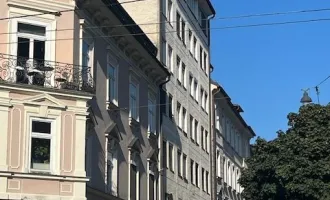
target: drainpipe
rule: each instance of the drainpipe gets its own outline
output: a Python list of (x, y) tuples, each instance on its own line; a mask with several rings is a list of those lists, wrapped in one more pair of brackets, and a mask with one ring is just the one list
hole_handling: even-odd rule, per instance
[[(161, 105), (157, 107), (159, 108), (158, 109), (159, 117), (157, 121), (158, 121), (158, 146), (159, 150), (158, 157), (159, 162), (158, 165), (159, 172), (158, 181), (159, 188), (158, 189), (158, 198), (159, 200), (163, 200), (165, 192), (164, 189), (163, 185), (164, 179), (164, 169), (162, 168), (163, 164), (163, 159), (162, 161), (163, 153), (163, 149), (162, 144), (163, 144), (162, 140), (163, 136), (162, 129), (162, 120)], [(163, 86), (170, 81), (170, 78), (171, 76), (169, 72), (168, 75), (165, 81), (159, 84), (159, 88), (158, 103), (160, 103), (160, 94)]]
[(212, 200), (216, 200), (217, 198), (217, 188), (216, 163), (216, 139), (215, 120), (215, 115), (214, 102), (215, 96), (219, 91), (220, 93), (220, 86), (217, 86), (217, 88), (212, 89), (211, 85), (212, 92), (211, 90), (212, 96), (210, 103), (211, 101), (210, 109), (211, 107), (209, 119), (210, 123), (211, 137), (211, 153), (210, 151), (211, 157), (211, 198)]

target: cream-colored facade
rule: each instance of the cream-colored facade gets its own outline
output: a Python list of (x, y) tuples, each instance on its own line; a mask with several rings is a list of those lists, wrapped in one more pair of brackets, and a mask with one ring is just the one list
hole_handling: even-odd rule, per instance
[[(88, 68), (81, 65), (79, 31), (74, 24), (80, 24), (74, 12), (64, 12), (59, 15), (58, 11), (74, 9), (75, 5), (74, 1), (68, 0), (59, 0), (55, 1), (47, 0), (0, 0), (0, 7), (0, 65), (0, 193), (0, 199), (72, 199), (81, 200), (86, 199), (86, 185), (87, 179), (85, 169), (85, 132), (87, 112), (87, 103), (92, 97), (93, 90), (92, 79)], [(46, 12), (54, 12), (50, 14), (43, 14)]]

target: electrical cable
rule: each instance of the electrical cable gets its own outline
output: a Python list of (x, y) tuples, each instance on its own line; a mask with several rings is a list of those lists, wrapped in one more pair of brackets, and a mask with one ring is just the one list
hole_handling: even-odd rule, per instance
[[(314, 19), (306, 20), (294, 21), (280, 22), (268, 23), (256, 24), (240, 25), (236, 26), (218, 27), (208, 28), (197, 30), (192, 30), (194, 29), (189, 30), (185, 30), (185, 32), (189, 31), (196, 32), (200, 32), (206, 30), (222, 30), (227, 29), (246, 28), (253, 27), (270, 26), (277, 25), (294, 24), (324, 21), (330, 21), (330, 18), (323, 18), (321, 19)], [(63, 38), (48, 40), (42, 40), (45, 41), (60, 41), (65, 40), (84, 39), (104, 38), (110, 38), (126, 36), (135, 36), (152, 34), (165, 33), (170, 33), (177, 32), (175, 29), (174, 31), (156, 32), (151, 32), (143, 33), (145, 32), (130, 34), (121, 34), (109, 36), (104, 35), (104, 36), (85, 37), (79, 38)], [(14, 42), (0, 43), (0, 45), (6, 44), (25, 43), (30, 42), (28, 41), (20, 42)]]

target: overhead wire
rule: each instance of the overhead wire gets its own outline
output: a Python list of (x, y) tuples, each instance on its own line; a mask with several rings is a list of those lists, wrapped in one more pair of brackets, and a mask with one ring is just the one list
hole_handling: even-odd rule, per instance
[[(199, 29), (200, 30), (193, 29), (189, 30), (185, 30), (185, 32), (189, 31), (196, 32), (200, 32), (206, 30), (223, 30), (227, 29), (246, 28), (252, 27), (271, 26), (278, 25), (293, 24), (306, 23), (311, 22), (330, 21), (330, 18), (323, 18), (321, 19), (316, 19), (304, 20), (296, 21), (278, 22), (268, 23), (254, 24), (242, 25), (232, 26), (218, 27)], [(111, 38), (125, 36), (135, 36), (152, 34), (165, 33), (169, 33), (178, 32), (175, 30), (171, 31), (167, 31), (161, 32), (162, 31), (152, 32), (147, 32), (123, 34), (112, 35), (110, 36), (106, 35), (100, 36), (87, 37), (77, 38), (63, 38), (44, 40), (42, 41), (59, 41), (66, 40), (83, 39), (104, 38)], [(22, 43), (26, 43), (30, 41), (23, 41), (21, 42), (10, 42), (0, 43), (0, 45), (9, 44)]]

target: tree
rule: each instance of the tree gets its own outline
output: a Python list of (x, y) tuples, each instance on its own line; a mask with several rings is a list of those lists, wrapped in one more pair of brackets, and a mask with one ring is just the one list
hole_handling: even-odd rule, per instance
[(308, 104), (300, 108), (298, 113), (291, 113), (287, 115), (289, 128), (286, 132), (278, 131), (278, 137), (272, 141), (268, 141), (258, 138), (252, 148), (251, 157), (247, 159), (247, 164), (248, 168), (243, 170), (242, 175), (239, 182), (244, 189), (242, 196), (247, 200), (330, 200), (330, 105), (325, 106), (313, 104)]

